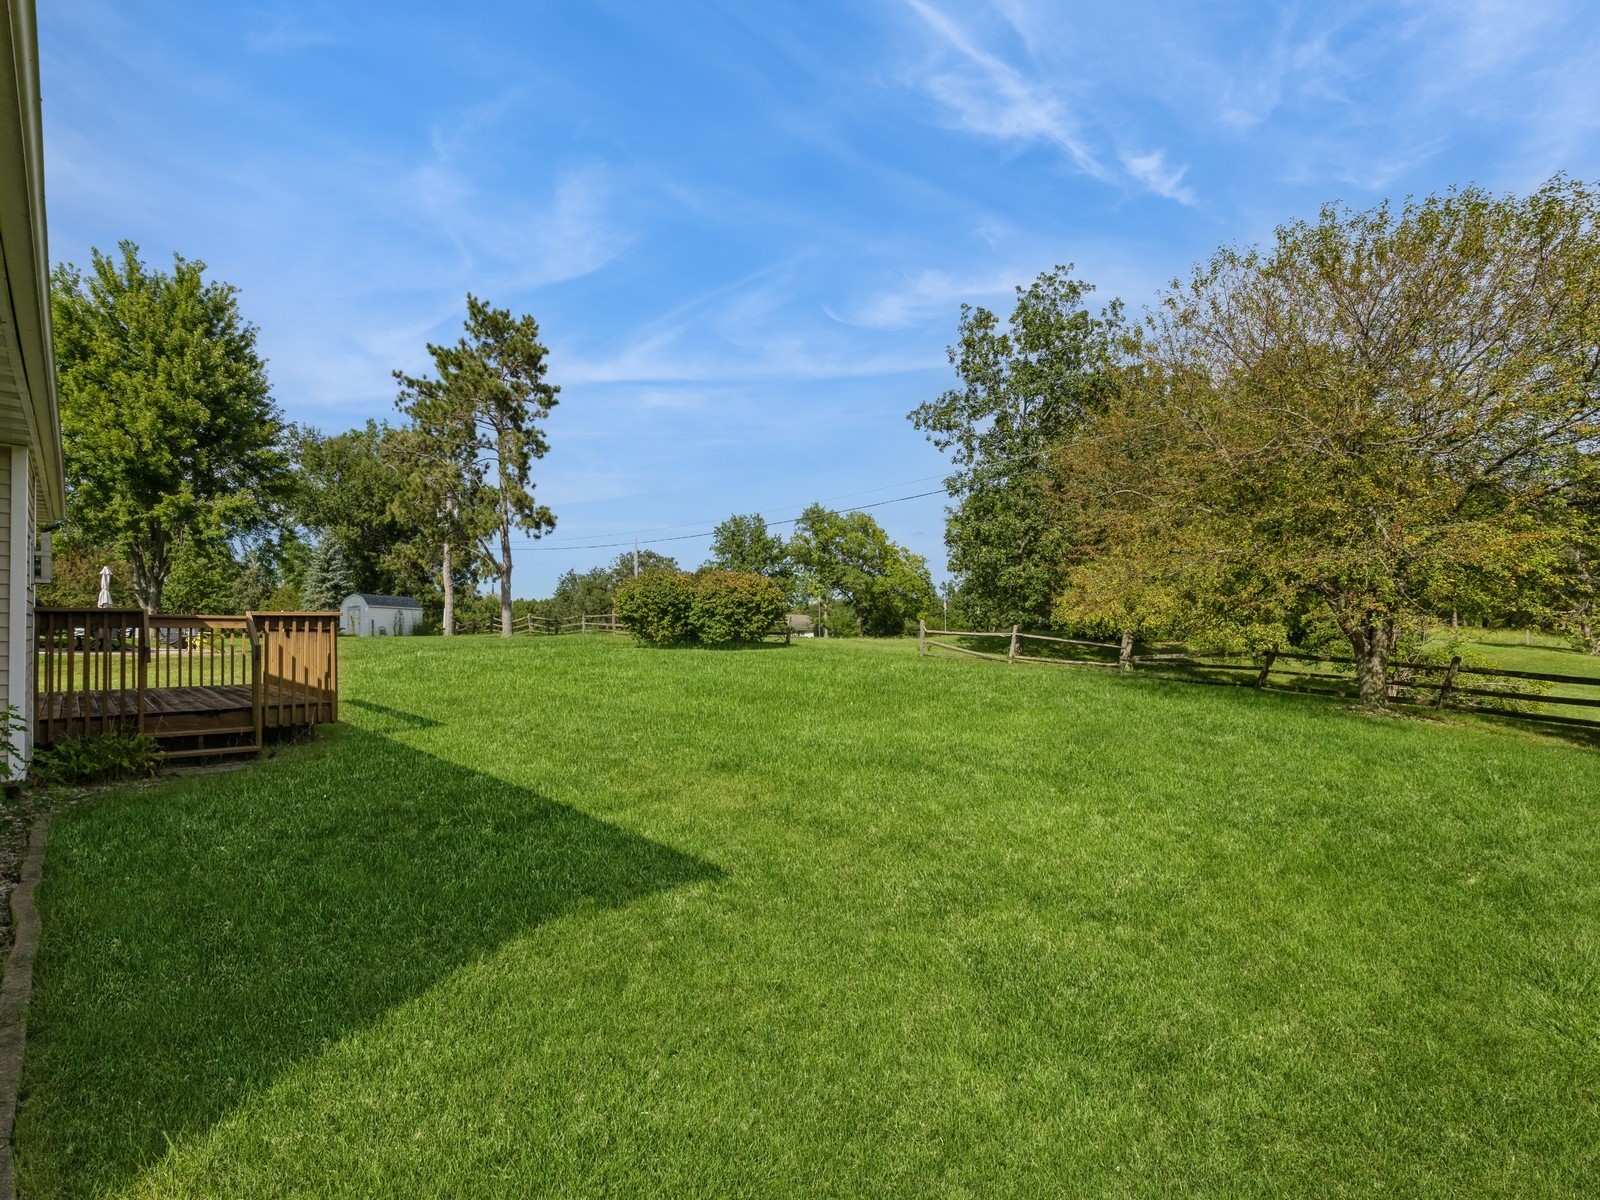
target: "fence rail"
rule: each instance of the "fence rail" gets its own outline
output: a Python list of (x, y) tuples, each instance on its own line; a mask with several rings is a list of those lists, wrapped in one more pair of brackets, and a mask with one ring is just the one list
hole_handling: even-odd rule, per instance
[[(1274, 650), (1258, 654), (1202, 655), (1189, 652), (1131, 654), (1131, 644), (1104, 642), (1027, 632), (1015, 627), (1006, 631), (970, 631), (931, 629), (919, 621), (918, 655), (941, 650), (989, 660), (1132, 671), (1139, 668), (1192, 682), (1354, 698), (1353, 659)], [(1600, 731), (1600, 713), (1593, 718), (1545, 711), (1545, 705), (1568, 710), (1600, 710), (1600, 677), (1469, 666), (1457, 655), (1447, 662), (1393, 661), (1388, 664), (1387, 690), (1392, 701), (1412, 706), (1482, 713), (1584, 727)], [(1023, 644), (1032, 641), (1086, 648), (1116, 657), (1088, 658), (1051, 657), (1022, 653)], [(953, 638), (1006, 641), (1005, 652), (980, 650), (937, 639)], [(1592, 689), (1592, 694), (1555, 694), (1553, 688)], [(1333, 667), (1331, 672), (1284, 665), (1280, 662)], [(1213, 673), (1253, 676), (1248, 680), (1211, 677)]]
[(602, 614), (583, 614), (557, 618), (527, 614), (523, 618), (521, 632), (538, 635), (609, 633), (618, 634), (628, 632), (614, 612)]

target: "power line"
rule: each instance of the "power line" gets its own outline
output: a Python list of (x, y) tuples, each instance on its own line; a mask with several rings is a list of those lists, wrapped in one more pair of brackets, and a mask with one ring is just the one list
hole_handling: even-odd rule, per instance
[[(811, 503), (825, 503), (932, 480), (949, 478), (949, 471), (860, 490), (793, 504), (777, 506), (759, 514), (765, 518), (768, 512), (773, 513), (793, 508), (802, 508)], [(610, 536), (631, 538), (638, 535), (666, 532), (706, 524), (706, 519), (665, 526), (656, 526), (645, 529), (632, 530), (612, 535), (597, 534), (592, 536)], [(558, 548), (566, 544), (559, 539), (538, 539), (538, 545), (547, 548)], [(780, 524), (789, 522), (778, 521), (773, 523)]]
[[(630, 539), (625, 541), (598, 543), (565, 543), (540, 539), (522, 539), (517, 548), (552, 551), (569, 550), (607, 549), (631, 545), (636, 539), (640, 545), (659, 544), (714, 536), (715, 529), (663, 538), (637, 539), (633, 530), (626, 534), (610, 535)], [(1045, 447), (968, 468), (966, 474), (973, 480), (986, 473), (999, 473), (1011, 465), (1027, 461), (1049, 453), (1052, 447)], [(813, 503), (821, 503), (937, 478), (950, 479), (950, 475), (942, 473), (824, 498)], [(948, 494), (947, 487), (931, 491), (845, 508), (842, 512), (853, 512), (926, 497), (937, 494)], [(677, 525), (659, 526), (635, 532), (663, 532), (705, 522), (686, 522)], [(798, 521), (798, 517), (767, 521), (772, 526), (792, 525)], [(774, 512), (803, 506), (797, 504), (781, 506), (767, 511)], [(766, 520), (766, 513), (758, 513), (762, 518)]]
[[(535, 541), (520, 548), (526, 549), (562, 551), (574, 550), (606, 549), (636, 545), (648, 545), (698, 539), (714, 536), (715, 529), (689, 534), (675, 535), (671, 537), (578, 545), (546, 545)], [(856, 512), (931, 496), (947, 494), (944, 488), (855, 506), (840, 510), (845, 513)], [(796, 517), (770, 522), (772, 526), (793, 525), (801, 519)]]

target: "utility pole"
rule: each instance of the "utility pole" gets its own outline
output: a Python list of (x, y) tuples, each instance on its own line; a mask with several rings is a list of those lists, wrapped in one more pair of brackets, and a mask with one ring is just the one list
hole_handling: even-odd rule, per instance
[(633, 540), (633, 574), (636, 579), (639, 574), (638, 541), (637, 536)]

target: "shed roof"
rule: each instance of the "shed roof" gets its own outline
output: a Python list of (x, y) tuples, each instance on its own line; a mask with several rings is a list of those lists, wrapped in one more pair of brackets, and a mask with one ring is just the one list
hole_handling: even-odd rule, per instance
[(353, 599), (359, 599), (369, 607), (420, 609), (422, 607), (419, 601), (409, 597), (362, 593), (355, 593), (346, 597), (343, 603), (347, 603)]

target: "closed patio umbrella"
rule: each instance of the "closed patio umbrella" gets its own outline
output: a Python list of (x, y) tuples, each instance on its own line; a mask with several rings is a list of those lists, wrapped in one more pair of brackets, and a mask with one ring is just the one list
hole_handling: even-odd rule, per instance
[(110, 608), (114, 604), (110, 592), (111, 570), (110, 566), (103, 566), (100, 571), (100, 589), (97, 600), (98, 608)]

